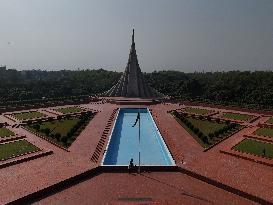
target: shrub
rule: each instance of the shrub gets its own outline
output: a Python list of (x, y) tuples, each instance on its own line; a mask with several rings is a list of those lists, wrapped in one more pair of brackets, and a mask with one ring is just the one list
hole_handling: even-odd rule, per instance
[(207, 118), (208, 121), (211, 121), (211, 117), (209, 115)]
[(218, 137), (219, 135), (219, 131), (215, 131), (214, 133), (214, 137)]
[(34, 124), (33, 127), (35, 130), (39, 131), (40, 129), (40, 124)]
[(67, 133), (67, 138), (71, 138), (73, 136), (74, 132), (70, 131)]
[(220, 135), (224, 132), (223, 128), (218, 130), (218, 135)]
[(200, 139), (202, 139), (203, 135), (203, 133), (199, 131), (197, 134)]
[(195, 127), (194, 126), (193, 131), (196, 135), (199, 131), (199, 129)]
[(204, 136), (201, 138), (204, 143), (208, 144), (208, 137), (206, 136)]
[(61, 139), (62, 142), (65, 143), (67, 142), (68, 137), (66, 136), (62, 136)]
[(59, 142), (61, 138), (61, 134), (60, 133), (56, 133), (55, 136), (55, 137)]
[(217, 118), (214, 120), (218, 123), (220, 123), (220, 119), (218, 118)]
[(46, 129), (43, 129), (40, 131), (46, 134), (46, 136), (49, 136), (50, 132), (50, 129), (48, 128), (44, 128)]
[(209, 135), (208, 135), (210, 139), (213, 139), (214, 135), (213, 133), (209, 133)]

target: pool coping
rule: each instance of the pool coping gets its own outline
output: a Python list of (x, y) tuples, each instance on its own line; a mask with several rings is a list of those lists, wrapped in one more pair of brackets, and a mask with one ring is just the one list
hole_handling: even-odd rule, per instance
[[(162, 145), (158, 144), (161, 146), (163, 145), (164, 149), (166, 150), (166, 154), (167, 154), (172, 164), (170, 165), (152, 165), (154, 164), (148, 165), (150, 164), (144, 165), (139, 166), (142, 167), (159, 167), (162, 169), (164, 166), (165, 168), (172, 167), (177, 167), (176, 163), (167, 146), (165, 141), (160, 132), (154, 120), (149, 108), (147, 107), (143, 108), (140, 109), (145, 109), (146, 109), (149, 114), (156, 129), (156, 131), (159, 135), (160, 138), (162, 142)], [(115, 128), (116, 124), (121, 108), (124, 109), (138, 109), (140, 108), (134, 108), (128, 107), (130, 108), (120, 107), (118, 110), (113, 126), (111, 130), (110, 136), (108, 140), (107, 145), (104, 151), (103, 157), (99, 166), (102, 167), (113, 167), (111, 168), (118, 167), (128, 167), (128, 165), (105, 165), (103, 164), (111, 141), (113, 135), (113, 131)], [(154, 169), (157, 170), (159, 169)]]

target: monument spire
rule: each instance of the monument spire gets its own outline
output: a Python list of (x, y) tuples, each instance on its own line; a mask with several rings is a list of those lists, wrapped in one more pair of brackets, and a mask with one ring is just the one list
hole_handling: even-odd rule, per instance
[(133, 28), (132, 41), (132, 43), (130, 51), (129, 57), (125, 71), (121, 77), (116, 85), (115, 85), (109, 90), (102, 94), (103, 96), (114, 97), (124, 97), (145, 98), (157, 98), (164, 97), (164, 95), (158, 92), (154, 89), (152, 88), (145, 82), (144, 77), (139, 66), (135, 47), (134, 30)]
[(132, 41), (132, 46), (134, 43), (134, 30), (133, 28)]

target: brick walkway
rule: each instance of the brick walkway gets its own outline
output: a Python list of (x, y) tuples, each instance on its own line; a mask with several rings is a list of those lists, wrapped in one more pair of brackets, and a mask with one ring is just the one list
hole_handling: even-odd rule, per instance
[(201, 147), (188, 132), (187, 132), (178, 124), (174, 118), (170, 117), (165, 111), (170, 109), (159, 106), (153, 110), (159, 117), (155, 119), (160, 129), (161, 130), (169, 130), (163, 135), (168, 142), (168, 138), (176, 138), (176, 147), (171, 148), (172, 152), (178, 150), (183, 156), (184, 160), (184, 164), (177, 164), (180, 166), (221, 182), (241, 190), (243, 190), (254, 195), (259, 196), (273, 202), (273, 190), (272, 192), (273, 182), (271, 179), (273, 178), (273, 168), (246, 160), (220, 153), (219, 151), (225, 147), (229, 146), (235, 142), (233, 141), (240, 141), (243, 139), (243, 135), (251, 133), (257, 128), (255, 127), (249, 127), (242, 130), (236, 134), (222, 142), (207, 152), (203, 152)]
[[(28, 141), (34, 144), (41, 149), (51, 150), (55, 153), (51, 155), (37, 159), (24, 163), (17, 164), (0, 170), (1, 181), (0, 188), (0, 204), (6, 203), (14, 200), (58, 182), (98, 166), (90, 161), (91, 155), (101, 135), (101, 133), (110, 115), (115, 107), (113, 106), (108, 106), (97, 114), (91, 121), (69, 149), (70, 153), (65, 151), (21, 128), (13, 128), (12, 130), (21, 135), (26, 135)], [(94, 109), (99, 108), (96, 106), (88, 105), (86, 106)]]
[(251, 201), (245, 199), (190, 177), (184, 174), (178, 173), (145, 173), (142, 175), (133, 175), (118, 173), (105, 173), (80, 183), (74, 186), (64, 190), (56, 194), (41, 200), (35, 203), (40, 205), (47, 204), (63, 204), (70, 205), (79, 204), (83, 205), (96, 204), (96, 205), (103, 204), (188, 204), (224, 204), (222, 205), (238, 204), (243, 205), (256, 204)]
[[(167, 111), (181, 107), (177, 104), (159, 104), (149, 106), (152, 110), (154, 118), (170, 150), (176, 161), (177, 165), (227, 185), (273, 202), (273, 168), (253, 162), (220, 153), (220, 151), (243, 139), (243, 135), (252, 133), (256, 129), (259, 122), (264, 123), (269, 117), (261, 117), (236, 134), (225, 140), (207, 152), (203, 152), (203, 148), (198, 144), (188, 132), (183, 129)], [(181, 173), (150, 173), (145, 176), (131, 176), (116, 173), (109, 174), (105, 173), (44, 199), (36, 203), (47, 204), (53, 202), (57, 204), (55, 200), (61, 204), (89, 204), (94, 201), (99, 203), (101, 200), (118, 202), (112, 204), (128, 203), (124, 198), (137, 197), (151, 198), (155, 202), (164, 204), (168, 201), (173, 202), (181, 202), (189, 204), (229, 203), (231, 200), (235, 204), (252, 204), (248, 200)], [(0, 205), (9, 202), (37, 191), (98, 166), (101, 162), (91, 163), (91, 157), (107, 123), (116, 105), (99, 103), (90, 104), (81, 105), (81, 107), (100, 111), (90, 122), (85, 129), (71, 146), (68, 152), (59, 148), (21, 128), (11, 128), (14, 132), (20, 135), (26, 135), (27, 140), (44, 150), (52, 150), (53, 154), (48, 156), (0, 169)], [(0, 122), (7, 122), (12, 125), (13, 123), (1, 115)], [(136, 107), (135, 105), (123, 106), (118, 107)], [(230, 110), (214, 109), (221, 112)], [(119, 198), (123, 198), (120, 202)]]

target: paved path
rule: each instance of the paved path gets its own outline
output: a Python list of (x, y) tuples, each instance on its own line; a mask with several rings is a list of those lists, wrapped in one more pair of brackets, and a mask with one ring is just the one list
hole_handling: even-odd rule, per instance
[[(90, 161), (91, 155), (95, 149), (96, 144), (101, 136), (102, 131), (114, 107), (109, 105), (108, 108), (101, 111), (94, 117), (69, 149), (70, 153), (55, 146), (48, 142), (21, 128), (13, 129), (18, 134), (27, 136), (27, 140), (39, 147), (39, 148), (55, 152), (51, 155), (15, 165), (0, 170), (0, 176), (1, 180), (0, 187), (0, 204), (12, 201), (27, 194), (31, 193), (68, 178), (98, 166)], [(93, 107), (91, 105), (87, 107)]]
[[(257, 127), (258, 122), (265, 122), (268, 117), (262, 117), (252, 123), (253, 127), (249, 126), (216, 146), (207, 152), (203, 152), (203, 148), (198, 144), (188, 132), (179, 125), (176, 121), (167, 111), (181, 107), (177, 104), (159, 104), (150, 106), (152, 110), (154, 118), (168, 146), (176, 161), (177, 165), (223, 183), (273, 202), (273, 168), (220, 153), (220, 150), (230, 146), (236, 142), (241, 140), (243, 135), (252, 133)], [(109, 118), (113, 111), (117, 106), (110, 104), (98, 104), (92, 104), (80, 105), (83, 107), (100, 111), (88, 125), (72, 145), (68, 152), (59, 148), (44, 140), (28, 132), (21, 128), (14, 128), (13, 131), (21, 135), (26, 135), (28, 140), (40, 148), (54, 151), (52, 155), (36, 159), (31, 161), (0, 169), (0, 204), (5, 203), (34, 192), (98, 166), (100, 162), (96, 164), (91, 162), (91, 157), (106, 125)], [(92, 200), (101, 199), (110, 200), (116, 200), (120, 197), (125, 197), (132, 193), (132, 197), (139, 197), (143, 196), (150, 197), (164, 204), (166, 199), (176, 201), (184, 201), (188, 204), (227, 203), (231, 201), (241, 204), (249, 204), (250, 202), (242, 198), (192, 178), (179, 173), (151, 173), (146, 176), (129, 176), (125, 174), (103, 174), (42, 200), (40, 203), (45, 204), (52, 202), (57, 202), (53, 199), (58, 199), (61, 204), (77, 204), (77, 202), (83, 202), (80, 204), (90, 204)], [(9, 120), (0, 115), (0, 122), (9, 122)], [(122, 107), (137, 107), (134, 105), (130, 106), (119, 106)], [(82, 197), (86, 199), (82, 201), (77, 201)], [(181, 193), (188, 193), (194, 197), (189, 196)]]
[(189, 205), (194, 204), (216, 204), (229, 205), (233, 204), (248, 205), (255, 204), (253, 202), (210, 185), (180, 173), (144, 173), (140, 175), (137, 174), (133, 175), (117, 173), (105, 173), (85, 181), (51, 196), (34, 203), (38, 205), (52, 204), (56, 205), (61, 204), (71, 205), (78, 204), (84, 205), (95, 204), (97, 205), (102, 204), (168, 204), (185, 204)]
[(167, 130), (163, 135), (167, 141), (168, 137), (176, 141), (176, 147), (172, 148), (173, 152), (178, 150), (183, 156), (184, 164), (178, 163), (179, 167), (180, 166), (193, 171), (231, 186), (245, 191), (254, 195), (259, 196), (273, 202), (273, 168), (246, 160), (220, 153), (220, 150), (231, 145), (235, 141), (239, 142), (243, 139), (243, 135), (252, 133), (258, 127), (252, 127), (246, 128), (219, 144), (207, 152), (203, 152), (201, 147), (187, 131), (177, 123), (175, 119), (171, 117), (166, 111), (170, 109), (159, 106), (153, 109), (157, 116), (156, 121), (161, 131)]

